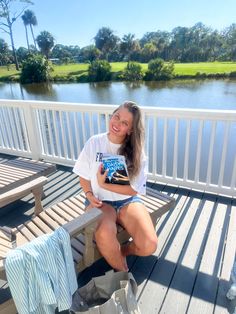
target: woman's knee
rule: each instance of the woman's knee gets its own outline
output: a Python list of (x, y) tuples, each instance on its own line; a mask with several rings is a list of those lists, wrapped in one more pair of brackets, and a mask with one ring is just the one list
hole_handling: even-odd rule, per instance
[(136, 244), (138, 247), (140, 251), (140, 255), (144, 256), (148, 256), (153, 254), (157, 249), (158, 244), (158, 240), (156, 235), (149, 235), (145, 237), (143, 237), (142, 241), (139, 242), (141, 243)]

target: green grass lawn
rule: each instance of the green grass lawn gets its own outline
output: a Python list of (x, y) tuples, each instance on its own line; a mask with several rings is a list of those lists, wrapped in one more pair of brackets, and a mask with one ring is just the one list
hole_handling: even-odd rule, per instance
[[(67, 65), (53, 65), (53, 69), (52, 76), (61, 75), (68, 75), (66, 74), (73, 75), (78, 75), (84, 73), (86, 73), (88, 70), (88, 64), (69, 64)], [(110, 63), (111, 65), (112, 72), (118, 72), (124, 70), (127, 64), (127, 62), (113, 62), (115, 63)], [(143, 64), (144, 68), (146, 66), (147, 68), (147, 65)]]
[[(236, 71), (236, 62), (203, 62), (199, 63), (175, 63), (175, 71), (174, 69), (175, 74), (182, 75), (195, 75), (197, 72), (209, 74), (220, 73), (229, 73), (235, 71)], [(115, 63), (111, 63), (112, 69), (115, 72), (123, 70), (126, 67), (127, 63), (125, 62), (119, 62)], [(148, 68), (148, 64), (141, 64), (143, 70), (146, 71)]]
[(19, 74), (20, 72), (16, 70), (15, 66), (14, 65), (11, 65), (10, 64), (9, 69), (5, 66), (0, 66), (0, 78), (6, 77), (19, 76)]
[(83, 73), (86, 73), (88, 69), (88, 64), (68, 64), (66, 65), (53, 65), (53, 71), (51, 74), (52, 76), (61, 75), (79, 75)]
[[(202, 73), (210, 74), (221, 73), (225, 73), (236, 72), (236, 62), (203, 62), (201, 63), (176, 63), (174, 72), (178, 75), (192, 75), (194, 76), (197, 72)], [(88, 64), (70, 64), (66, 65), (53, 65), (52, 77), (62, 77), (66, 78), (69, 77), (79, 76), (83, 74), (87, 74)], [(6, 66), (0, 66), (0, 79), (3, 78), (9, 77), (9, 79), (14, 78), (19, 78), (19, 72), (15, 70), (15, 66), (11, 65), (9, 71)], [(111, 64), (112, 72), (118, 72), (123, 71), (127, 64), (126, 62), (116, 62)], [(148, 66), (147, 64), (140, 64), (145, 72)]]
[(197, 72), (209, 74), (220, 73), (228, 73), (236, 71), (236, 62), (204, 62), (200, 63), (176, 63), (175, 66), (175, 74), (182, 75), (195, 75)]

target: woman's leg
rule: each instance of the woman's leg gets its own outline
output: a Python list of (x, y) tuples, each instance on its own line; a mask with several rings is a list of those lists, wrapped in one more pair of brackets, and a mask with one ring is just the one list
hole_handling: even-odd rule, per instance
[(117, 214), (114, 208), (107, 204), (103, 204), (103, 206), (98, 209), (102, 210), (103, 214), (100, 220), (99, 220), (97, 228), (95, 232), (95, 237), (97, 245), (101, 254), (106, 260), (110, 266), (117, 270), (124, 271), (128, 270), (125, 257), (121, 253), (121, 248), (116, 236), (117, 236), (117, 228), (116, 224), (117, 218)]
[(131, 255), (146, 256), (150, 255), (156, 251), (157, 247), (157, 236), (150, 216), (145, 206), (141, 203), (135, 202), (137, 203), (131, 203), (127, 205), (121, 209), (118, 215), (118, 221), (127, 231), (133, 239), (129, 244), (122, 247), (122, 253), (124, 256)]

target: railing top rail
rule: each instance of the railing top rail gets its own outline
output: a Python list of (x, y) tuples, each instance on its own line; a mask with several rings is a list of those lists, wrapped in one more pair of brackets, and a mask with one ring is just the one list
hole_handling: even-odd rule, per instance
[[(161, 117), (169, 117), (183, 119), (192, 119), (213, 120), (236, 121), (236, 110), (223, 110), (203, 109), (181, 108), (166, 108), (160, 107), (140, 106), (143, 112), (147, 115), (153, 115)], [(8, 105), (13, 106), (30, 106), (36, 109), (49, 109), (49, 104), (51, 110), (65, 111), (77, 111), (96, 112), (103, 112), (112, 113), (115, 108), (117, 108), (117, 105), (105, 104), (76, 103), (68, 102), (43, 101), (25, 100), (18, 100), (0, 99), (0, 106)]]
[[(82, 111), (93, 112), (95, 111), (100, 112), (103, 110), (107, 112), (113, 112), (114, 109), (117, 108), (117, 105), (103, 104), (78, 103), (68, 102), (43, 101), (25, 100), (10, 100), (0, 99), (0, 106), (6, 105), (17, 106), (21, 105), (22, 106), (26, 106), (30, 105), (32, 108), (39, 109), (49, 109), (61, 111)], [(49, 107), (50, 104), (50, 109)]]
[(224, 110), (204, 109), (182, 108), (172, 108), (152, 107), (142, 107), (142, 108), (147, 115), (155, 115), (160, 117), (164, 117), (188, 119), (193, 119), (214, 120), (236, 121), (236, 110)]

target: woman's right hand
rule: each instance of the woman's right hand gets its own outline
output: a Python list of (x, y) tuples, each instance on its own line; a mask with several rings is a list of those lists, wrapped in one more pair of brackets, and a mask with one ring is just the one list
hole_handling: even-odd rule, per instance
[(92, 207), (96, 207), (98, 208), (102, 206), (102, 201), (101, 201), (97, 198), (91, 193), (90, 192), (87, 196), (87, 198), (92, 206)]

